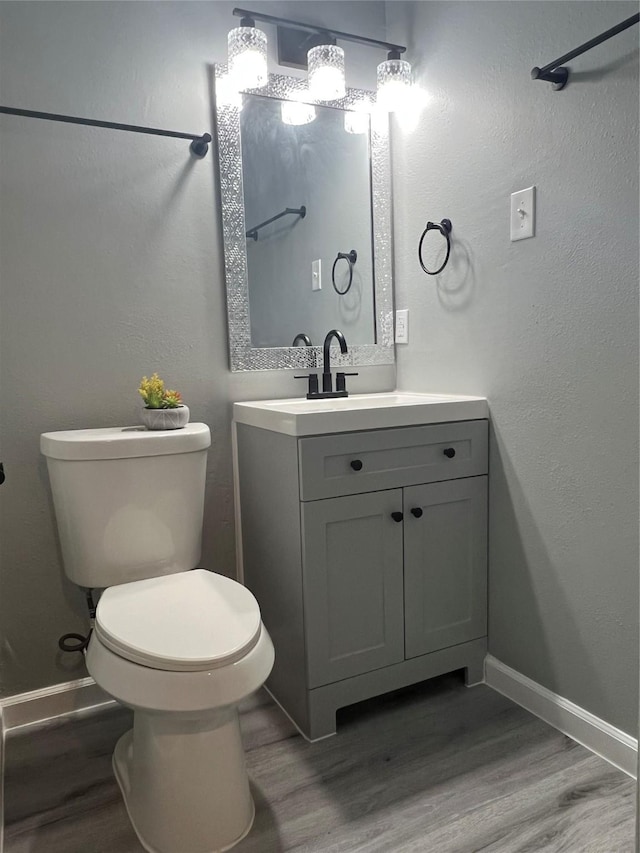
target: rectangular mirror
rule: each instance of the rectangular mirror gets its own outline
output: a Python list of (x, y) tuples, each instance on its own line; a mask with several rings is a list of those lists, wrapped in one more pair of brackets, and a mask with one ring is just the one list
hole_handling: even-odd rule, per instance
[[(372, 93), (349, 88), (344, 99), (326, 104), (310, 100), (304, 80), (271, 74), (266, 88), (239, 93), (229, 86), (225, 66), (215, 66), (217, 124), (231, 367), (233, 371), (292, 368), (308, 369), (322, 366), (322, 343), (328, 330), (338, 328), (344, 333), (350, 351), (345, 355), (332, 352), (332, 362), (338, 365), (388, 364), (394, 362), (391, 269), (390, 174), (388, 142), (388, 116), (374, 112)], [(297, 335), (305, 335), (313, 346), (292, 346)]]

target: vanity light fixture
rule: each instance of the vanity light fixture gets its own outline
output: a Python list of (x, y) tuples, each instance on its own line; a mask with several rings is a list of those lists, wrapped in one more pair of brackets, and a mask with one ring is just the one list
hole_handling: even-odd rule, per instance
[(408, 97), (411, 90), (411, 67), (410, 63), (402, 59), (399, 51), (393, 50), (388, 53), (388, 59), (377, 66), (377, 97), (376, 101), (379, 107), (388, 112), (401, 109), (407, 106)]
[(242, 17), (239, 27), (232, 29), (228, 35), (228, 56), (229, 72), (237, 89), (245, 89), (260, 88), (266, 85), (268, 77), (267, 54), (267, 37), (263, 31), (255, 27), (255, 19), (248, 14)]
[(307, 53), (308, 67), (309, 92), (314, 99), (322, 101), (331, 101), (343, 98), (346, 92), (345, 75), (345, 57), (344, 50), (336, 45), (327, 44), (313, 47)]
[(346, 110), (344, 114), (344, 128), (347, 133), (354, 134), (363, 134), (368, 133), (370, 119), (369, 112), (363, 104), (364, 107), (353, 110)]
[(219, 102), (229, 107), (237, 108), (240, 112), (243, 108), (243, 96), (230, 74), (228, 73), (218, 77), (216, 81), (216, 97)]
[(345, 52), (335, 41), (348, 41), (388, 51), (388, 58), (378, 66), (377, 74), (378, 86), (378, 104), (390, 113), (407, 105), (407, 96), (411, 89), (411, 66), (401, 55), (407, 51), (405, 46), (257, 12), (235, 8), (232, 15), (241, 17), (241, 26), (231, 31), (229, 35), (229, 64), (235, 80), (241, 80), (241, 74), (236, 75), (232, 60), (232, 44), (238, 66), (253, 68), (254, 59), (242, 59), (243, 50), (254, 50), (257, 37), (244, 34), (243, 30), (260, 33), (264, 40), (260, 42), (264, 62), (261, 83), (238, 83), (239, 88), (256, 88), (266, 84), (266, 37), (262, 31), (255, 29), (255, 20), (277, 26), (278, 61), (280, 65), (308, 70), (310, 95), (317, 101), (330, 101), (343, 99), (345, 95)]
[(281, 103), (281, 117), (284, 124), (296, 126), (305, 125), (311, 123), (316, 117), (316, 111), (313, 105), (298, 101), (283, 100)]

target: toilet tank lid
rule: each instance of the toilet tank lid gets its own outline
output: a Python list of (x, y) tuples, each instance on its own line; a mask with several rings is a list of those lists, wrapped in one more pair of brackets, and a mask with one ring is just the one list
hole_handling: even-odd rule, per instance
[(143, 426), (136, 426), (60, 431), (41, 434), (40, 446), (41, 452), (47, 457), (65, 460), (95, 460), (129, 458), (186, 453), (206, 449), (211, 445), (210, 429), (207, 425), (200, 423), (191, 423), (182, 429), (170, 430), (148, 430)]

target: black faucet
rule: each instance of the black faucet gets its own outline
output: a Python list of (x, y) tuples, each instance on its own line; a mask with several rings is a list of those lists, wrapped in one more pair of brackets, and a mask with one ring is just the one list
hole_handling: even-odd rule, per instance
[(299, 341), (303, 343), (304, 345), (309, 347), (313, 346), (312, 342), (309, 336), (305, 333), (298, 333), (294, 338), (291, 346), (296, 347)]
[[(319, 391), (319, 386), (317, 373), (310, 373), (299, 376), (293, 376), (297, 379), (308, 379), (308, 389), (307, 398), (312, 398), (317, 396)], [(298, 333), (294, 338), (291, 346), (296, 347), (300, 341), (306, 347), (312, 347), (313, 345), (309, 336), (305, 333)]]
[[(345, 355), (348, 351), (347, 343), (343, 334), (340, 330), (334, 329), (328, 332), (325, 338), (323, 346), (323, 364), (322, 385), (323, 393), (333, 394), (332, 382), (332, 378), (330, 370), (330, 347), (333, 337), (337, 340), (340, 346), (341, 353)], [(346, 390), (340, 395), (347, 396)]]
[[(309, 379), (309, 387), (306, 399), (317, 399), (343, 397), (347, 397), (348, 393), (346, 389), (346, 376), (357, 376), (357, 373), (337, 372), (336, 377), (336, 390), (334, 391), (332, 385), (332, 378), (330, 368), (330, 346), (334, 337), (338, 342), (342, 353), (347, 354), (348, 348), (344, 335), (340, 330), (334, 329), (328, 332), (325, 338), (323, 346), (323, 359), (322, 392), (318, 388), (318, 375), (313, 373), (293, 377), (299, 379)], [(298, 334), (297, 339), (302, 336)]]

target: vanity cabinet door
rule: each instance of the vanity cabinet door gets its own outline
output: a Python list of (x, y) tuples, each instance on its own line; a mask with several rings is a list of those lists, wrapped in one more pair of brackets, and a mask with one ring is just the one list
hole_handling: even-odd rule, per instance
[(308, 678), (308, 687), (313, 688), (403, 661), (404, 655), (403, 606), (403, 556), (402, 489), (322, 500), (302, 504), (303, 558), (303, 590)]
[(482, 476), (406, 488), (404, 492), (404, 530), (405, 572), (404, 576), (406, 657), (410, 658), (485, 636), (487, 632), (487, 476)]

